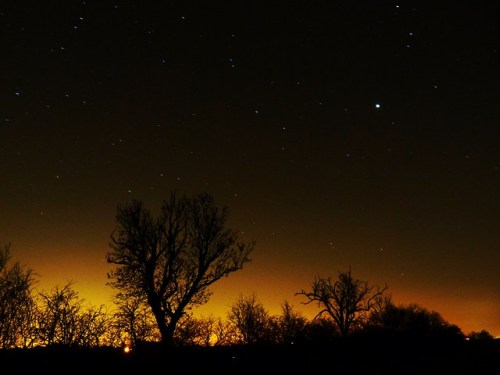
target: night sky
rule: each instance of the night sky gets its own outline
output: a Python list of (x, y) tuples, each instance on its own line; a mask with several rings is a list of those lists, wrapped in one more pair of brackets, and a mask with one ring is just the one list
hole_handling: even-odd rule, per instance
[(241, 231), (242, 241), (257, 241), (251, 264), (214, 285), (211, 301), (196, 313), (224, 317), (239, 295), (254, 295), (272, 313), (278, 313), (285, 299), (309, 318), (319, 311), (316, 306), (303, 306), (295, 292), (309, 288), (316, 275), (333, 276), (351, 266), (353, 276), (387, 288), (396, 303), (416, 303), (439, 313), (466, 333), (483, 329), (500, 336), (500, 84), (498, 2), (492, 1), (198, 1), (140, 1), (11, 1), (0, 2), (0, 245), (11, 242), (11, 256), (39, 274), (37, 288), (47, 290), (72, 280), (81, 297), (93, 304), (109, 304), (113, 290), (105, 284), (111, 266), (105, 262), (117, 206), (139, 198), (154, 212), (173, 190), (189, 195), (206, 191), (230, 211), (230, 226)]

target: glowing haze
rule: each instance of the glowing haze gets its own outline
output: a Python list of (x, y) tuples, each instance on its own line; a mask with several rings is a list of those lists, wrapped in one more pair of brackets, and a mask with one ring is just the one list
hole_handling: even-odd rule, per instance
[(105, 260), (117, 206), (138, 198), (154, 211), (173, 189), (181, 193), (209, 192), (230, 211), (229, 225), (241, 231), (241, 239), (257, 241), (251, 264), (214, 285), (212, 298), (196, 314), (224, 316), (239, 295), (255, 295), (271, 313), (278, 313), (285, 299), (310, 318), (319, 310), (314, 306), (303, 306), (295, 292), (309, 287), (316, 275), (333, 276), (351, 266), (354, 276), (376, 285), (387, 285), (395, 303), (416, 303), (435, 311), (467, 333), (483, 329), (500, 336), (500, 229), (500, 192), (499, 72), (495, 12), (483, 4), (424, 5), (415, 0), (396, 6), (393, 1), (305, 2), (280, 7), (268, 2), (212, 2), (208, 5), (190, 7), (170, 2), (71, 2), (52, 6), (42, 2), (29, 6), (20, 1), (0, 4), (2, 45), (0, 105), (0, 244), (12, 243), (12, 256), (38, 273), (38, 288), (47, 289), (72, 281), (82, 297), (92, 304), (111, 304), (112, 289), (105, 285), (110, 267)]

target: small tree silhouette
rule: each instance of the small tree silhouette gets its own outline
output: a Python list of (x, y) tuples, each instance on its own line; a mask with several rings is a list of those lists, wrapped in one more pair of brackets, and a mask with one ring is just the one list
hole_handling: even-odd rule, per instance
[(159, 335), (158, 328), (150, 310), (147, 305), (139, 298), (132, 296), (119, 293), (115, 295), (114, 302), (117, 307), (109, 323), (109, 327), (110, 341), (121, 346), (131, 345), (135, 347), (138, 342), (151, 341), (159, 341)]
[(312, 284), (311, 291), (302, 290), (295, 295), (304, 295), (308, 300), (303, 304), (308, 304), (312, 302), (317, 302), (322, 309), (315, 317), (320, 317), (325, 315), (332, 319), (337, 327), (342, 337), (348, 336), (352, 329), (356, 326), (365, 322), (369, 313), (375, 306), (377, 301), (383, 294), (387, 287), (382, 289), (378, 288), (374, 291), (374, 286), (369, 286), (368, 282), (352, 278), (351, 269), (346, 272), (339, 272), (338, 279), (334, 281), (331, 277), (326, 278), (316, 277)]
[(228, 319), (234, 326), (239, 334), (239, 342), (245, 344), (257, 344), (270, 342), (272, 336), (270, 323), (271, 321), (269, 314), (262, 304), (257, 301), (255, 294), (250, 295), (252, 296), (244, 297), (240, 295), (236, 302), (232, 305), (229, 313), (228, 314)]
[(80, 298), (78, 292), (73, 289), (71, 281), (62, 287), (57, 286), (49, 292), (40, 292), (38, 297), (42, 300), (38, 305), (38, 334), (41, 344), (48, 345), (81, 346), (92, 347), (99, 346), (101, 337), (104, 336), (108, 328), (108, 317), (103, 305), (98, 307), (86, 306), (84, 298)]
[(286, 300), (281, 306), (282, 311), (281, 315), (273, 317), (271, 321), (273, 328), (273, 335), (277, 343), (286, 344), (295, 344), (293, 343), (304, 341), (305, 337), (305, 330), (307, 323), (306, 318), (299, 312), (295, 311), (292, 305)]
[(32, 289), (34, 282), (33, 274), (32, 270), (24, 267), (18, 262), (16, 262), (10, 266), (9, 263), (11, 258), (10, 251), (10, 244), (0, 247), (0, 349), (6, 349), (20, 346), (25, 347), (30, 347), (34, 344), (33, 326), (32, 321), (35, 309), (34, 300), (32, 294)]

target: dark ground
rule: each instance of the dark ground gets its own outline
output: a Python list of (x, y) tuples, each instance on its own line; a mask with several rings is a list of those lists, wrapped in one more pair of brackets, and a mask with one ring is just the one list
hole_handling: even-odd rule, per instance
[(50, 348), (40, 348), (28, 350), (8, 350), (0, 351), (0, 359), (3, 369), (8, 369), (9, 373), (26, 374), (44, 373), (53, 374), (196, 374), (204, 375), (215, 374), (404, 374), (500, 374), (500, 340), (469, 342), (433, 342), (401, 340), (396, 341), (382, 340), (338, 341), (340, 342), (319, 346), (245, 346), (198, 348), (178, 348), (167, 350), (156, 347), (138, 349), (126, 354), (121, 350), (109, 348), (86, 349)]

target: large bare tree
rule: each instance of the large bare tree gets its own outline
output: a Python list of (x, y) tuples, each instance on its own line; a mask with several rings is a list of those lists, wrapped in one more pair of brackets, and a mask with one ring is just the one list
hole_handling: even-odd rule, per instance
[(307, 300), (304, 304), (315, 302), (321, 307), (321, 311), (317, 314), (317, 318), (326, 314), (326, 315), (333, 320), (342, 337), (346, 337), (358, 323), (362, 323), (368, 316), (368, 313), (375, 307), (377, 302), (387, 288), (380, 289), (378, 286), (376, 290), (365, 281), (354, 279), (351, 274), (351, 268), (347, 272), (339, 272), (338, 279), (334, 280), (330, 277), (326, 278), (316, 277), (312, 284), (311, 291), (302, 290), (296, 294), (305, 296)]
[(109, 273), (110, 285), (125, 294), (138, 298), (149, 305), (154, 316), (164, 345), (172, 345), (176, 326), (187, 310), (193, 307), (207, 302), (211, 293), (209, 287), (218, 280), (242, 268), (244, 264), (250, 260), (249, 255), (255, 246), (253, 242), (245, 244), (238, 241), (238, 234), (235, 230), (227, 228), (228, 207), (218, 208), (212, 196), (204, 192), (189, 198), (185, 195), (178, 197), (176, 193), (172, 192), (169, 199), (164, 201), (157, 216), (147, 209), (141, 201), (134, 200), (129, 204), (118, 207), (116, 217), (117, 227), (111, 236), (110, 251), (107, 255), (107, 261), (117, 266)]

